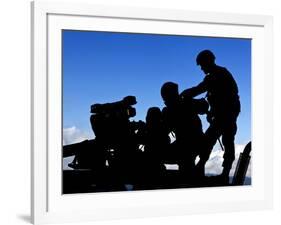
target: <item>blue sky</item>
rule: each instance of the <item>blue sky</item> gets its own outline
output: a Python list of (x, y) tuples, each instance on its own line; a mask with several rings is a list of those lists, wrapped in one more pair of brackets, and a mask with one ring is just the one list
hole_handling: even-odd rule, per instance
[[(136, 106), (137, 115), (133, 120), (144, 120), (148, 108), (153, 106), (164, 107), (160, 94), (160, 88), (164, 82), (171, 81), (178, 83), (180, 91), (198, 84), (205, 76), (195, 62), (196, 56), (201, 50), (208, 49), (212, 50), (216, 56), (216, 63), (227, 68), (233, 75), (238, 85), (242, 110), (238, 120), (238, 131), (236, 137), (236, 144), (246, 144), (251, 138), (251, 39), (218, 38), (165, 35), (145, 34), (137, 34), (102, 32), (74, 31), (63, 31), (63, 128), (76, 127), (81, 133), (93, 136), (89, 120), (90, 114), (90, 105), (96, 103), (105, 103), (119, 100), (128, 95), (135, 95), (138, 102)], [(202, 116), (204, 127), (208, 125)]]

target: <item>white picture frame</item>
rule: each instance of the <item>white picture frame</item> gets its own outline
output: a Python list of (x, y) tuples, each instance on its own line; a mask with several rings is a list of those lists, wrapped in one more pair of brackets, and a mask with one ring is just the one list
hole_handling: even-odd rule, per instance
[[(127, 7), (117, 7), (97, 5), (37, 1), (32, 3), (32, 127), (32, 193), (31, 204), (32, 220), (33, 224), (67, 222), (124, 218), (181, 215), (192, 213), (221, 212), (272, 208), (273, 201), (273, 76), (272, 17), (268, 16), (202, 12), (192, 12), (181, 10), (171, 10)], [(181, 34), (206, 36), (251, 38), (253, 42), (252, 59), (252, 144), (255, 151), (252, 164), (253, 170), (253, 182), (251, 186), (205, 188), (193, 189), (129, 192), (119, 193), (101, 193), (66, 195), (61, 195), (61, 151), (57, 150), (61, 148), (61, 43), (59, 42), (62, 29), (70, 29), (139, 32)]]

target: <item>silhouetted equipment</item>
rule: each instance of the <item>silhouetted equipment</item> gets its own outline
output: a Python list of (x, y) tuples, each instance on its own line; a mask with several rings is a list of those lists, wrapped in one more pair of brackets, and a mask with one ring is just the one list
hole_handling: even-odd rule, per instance
[(222, 151), (224, 151), (224, 148), (220, 139), (219, 137), (218, 140), (218, 141)]
[(143, 126), (143, 122), (133, 122), (128, 119), (136, 115), (135, 109), (131, 106), (137, 103), (135, 96), (126, 96), (123, 100), (111, 103), (101, 104), (96, 104), (91, 106), (91, 113), (93, 113), (90, 118), (92, 129), (96, 137), (95, 139), (101, 147), (106, 153), (109, 167), (113, 169), (116, 174), (116, 177), (120, 177), (120, 182), (128, 182), (132, 180), (135, 172), (138, 169), (140, 162), (139, 158), (141, 150), (138, 148), (139, 144), (136, 136), (137, 130)]
[[(137, 103), (135, 96), (126, 96), (123, 100), (111, 103), (99, 104), (95, 104), (91, 106), (91, 113), (90, 120), (93, 131), (95, 134), (95, 140), (86, 140), (79, 143), (63, 146), (63, 157), (75, 156), (73, 161), (67, 165), (77, 171), (74, 173), (66, 172), (65, 181), (69, 186), (72, 182), (68, 180), (72, 178), (84, 185), (89, 185), (89, 182), (81, 182), (87, 177), (96, 181), (95, 191), (103, 185), (104, 185), (108, 188), (114, 186), (113, 190), (122, 190), (122, 184), (135, 182), (133, 178), (140, 165), (140, 152), (138, 140), (136, 132), (144, 126), (144, 122), (140, 121), (136, 122), (128, 119), (136, 115), (136, 110), (131, 106)], [(72, 192), (72, 189), (64, 185), (64, 190), (68, 193)], [(77, 189), (81, 190), (81, 185), (78, 185)], [(87, 187), (88, 191), (92, 187)], [(79, 178), (84, 177), (82, 180)], [(105, 180), (106, 178), (110, 180)]]
[(106, 151), (104, 151), (95, 139), (93, 140), (86, 140), (79, 143), (72, 144), (64, 146), (63, 149), (63, 157), (75, 156), (73, 161), (72, 162), (68, 164), (68, 166), (74, 169), (90, 169), (94, 170), (99, 171), (105, 168), (106, 164)]
[(134, 105), (137, 103), (136, 98), (135, 96), (127, 96), (123, 98), (123, 100), (111, 103), (99, 104), (93, 104), (91, 107), (91, 113), (99, 114), (103, 114), (106, 116), (111, 117), (109, 116), (122, 117), (128, 117), (126, 118), (134, 117), (136, 114), (136, 110), (131, 106)]
[(131, 106), (137, 103), (135, 96), (126, 96), (123, 100), (111, 103), (99, 104), (95, 104), (91, 106), (91, 112), (92, 114), (90, 118), (92, 129), (96, 136), (96, 140), (104, 146), (104, 148), (116, 148), (120, 143), (124, 144), (129, 141), (137, 128), (138, 123), (131, 123), (129, 118), (136, 116), (136, 110)]
[(75, 155), (73, 162), (69, 164), (70, 167), (76, 169), (86, 169), (88, 168), (100, 171), (106, 166), (106, 160), (109, 164), (114, 160), (121, 158), (123, 161), (119, 163), (124, 163), (125, 158), (132, 156), (131, 152), (137, 151), (137, 146), (135, 134), (136, 130), (143, 126), (144, 122), (141, 121), (137, 122), (128, 120), (129, 118), (135, 116), (136, 112), (132, 105), (137, 103), (135, 96), (126, 96), (123, 100), (111, 103), (99, 104), (95, 104), (91, 106), (91, 113), (93, 113), (90, 118), (91, 124), (96, 137), (94, 140), (86, 140), (79, 143), (64, 146), (63, 151), (63, 157), (67, 157)]
[(251, 142), (249, 142), (244, 149), (245, 150), (241, 153), (240, 154), (238, 162), (236, 168), (232, 183), (234, 185), (243, 185), (245, 180), (246, 174), (249, 164), (251, 158), (250, 154), (251, 150)]

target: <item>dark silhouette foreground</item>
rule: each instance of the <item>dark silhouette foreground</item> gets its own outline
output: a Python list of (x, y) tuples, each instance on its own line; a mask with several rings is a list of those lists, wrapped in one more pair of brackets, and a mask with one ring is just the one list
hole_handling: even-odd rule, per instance
[[(63, 194), (93, 192), (160, 189), (175, 188), (203, 187), (232, 185), (227, 182), (223, 182), (217, 177), (211, 177), (205, 176), (204, 171), (200, 162), (206, 148), (205, 139), (199, 114), (208, 113), (208, 103), (203, 99), (183, 98), (178, 92), (178, 88), (175, 83), (169, 82), (164, 84), (161, 90), (161, 94), (166, 105), (162, 111), (157, 107), (152, 107), (148, 109), (146, 121), (129, 121), (136, 114), (132, 105), (137, 103), (135, 97), (129, 96), (118, 102), (105, 104), (93, 105), (91, 109), (92, 114), (90, 118), (91, 124), (96, 137), (92, 140), (87, 140), (63, 147), (63, 157), (75, 156), (73, 161), (68, 165), (75, 170), (63, 170)], [(248, 144), (244, 154), (240, 156), (241, 160), (240, 166), (237, 170), (234, 185), (242, 185), (244, 181), (249, 159), (250, 148)], [(167, 164), (178, 165), (178, 170), (173, 170), (166, 168)], [(200, 158), (199, 163), (195, 163), (196, 156)]]
[[(240, 111), (240, 104), (237, 85), (230, 72), (226, 69), (215, 64), (215, 56), (210, 50), (204, 50), (198, 54), (196, 61), (206, 75), (203, 81), (196, 86), (179, 93), (177, 84), (172, 82), (165, 83), (161, 88), (161, 95), (165, 105), (163, 109), (152, 107), (148, 109), (145, 122), (129, 120), (137, 114), (134, 106), (137, 102), (135, 96), (128, 96), (117, 102), (102, 104), (95, 104), (91, 106), (91, 114), (90, 121), (96, 139), (69, 145), (63, 146), (63, 157), (75, 156), (74, 161), (68, 165), (75, 170), (63, 170), (63, 193), (74, 193), (108, 191), (141, 190), (175, 188), (243, 185), (250, 159), (251, 144), (248, 144), (239, 159), (232, 184), (229, 183), (229, 175), (235, 156), (234, 140), (237, 129), (236, 121)], [(209, 177), (205, 173), (205, 165), (215, 144), (221, 135), (224, 153), (223, 170), (221, 175)], [(205, 114), (210, 125), (204, 134), (199, 115)], [(194, 97), (206, 91), (206, 98), (196, 99)], [(168, 164), (178, 165), (178, 169), (174, 170), (167, 168)], [(196, 164), (196, 158), (200, 159)]]

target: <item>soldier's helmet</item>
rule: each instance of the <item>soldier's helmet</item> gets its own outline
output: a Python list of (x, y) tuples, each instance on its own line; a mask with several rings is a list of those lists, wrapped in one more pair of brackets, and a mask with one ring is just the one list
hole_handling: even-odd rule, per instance
[(197, 56), (196, 61), (197, 65), (206, 64), (213, 64), (215, 61), (215, 56), (212, 51), (208, 50), (204, 50), (200, 52)]
[(153, 123), (157, 122), (161, 120), (162, 115), (161, 111), (159, 107), (150, 107), (147, 112), (146, 118), (146, 122), (149, 123)]

